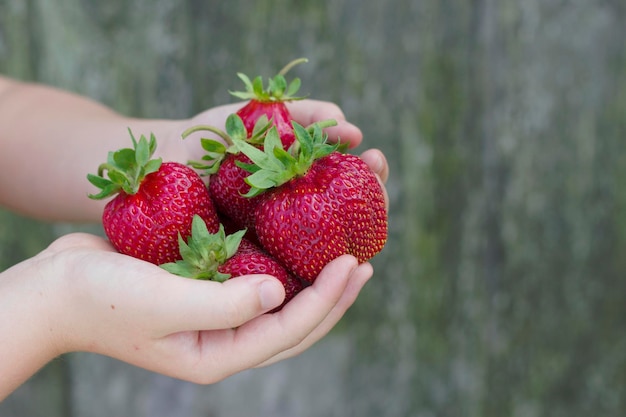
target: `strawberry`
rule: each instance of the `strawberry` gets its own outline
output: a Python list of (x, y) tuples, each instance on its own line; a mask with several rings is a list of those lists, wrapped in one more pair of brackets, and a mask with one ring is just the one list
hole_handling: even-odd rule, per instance
[(253, 274), (267, 274), (278, 278), (284, 286), (286, 295), (282, 304), (270, 312), (277, 312), (303, 288), (303, 283), (293, 276), (272, 257), (260, 248), (244, 238), (245, 229), (229, 235), (225, 234), (224, 227), (220, 225), (217, 233), (210, 233), (205, 223), (199, 216), (195, 216), (192, 223), (192, 231), (186, 243), (183, 238), (179, 236), (179, 244), (182, 260), (161, 265), (163, 269), (177, 275), (190, 278), (223, 282), (231, 278)]
[(359, 157), (339, 152), (339, 145), (326, 143), (327, 138), (319, 124), (308, 130), (294, 122), (294, 129), (297, 141), (288, 152), (283, 150), (275, 128), (271, 129), (266, 136), (263, 151), (237, 139), (236, 144), (257, 166), (247, 168), (253, 173), (245, 179), (251, 187), (248, 196), (263, 196), (255, 210), (255, 227), (257, 236), (262, 247), (299, 277), (312, 283), (326, 263), (343, 254), (352, 254), (361, 263), (367, 261), (382, 250), (387, 238), (387, 214), (383, 190), (375, 175)]
[(236, 227), (241, 228), (254, 227), (254, 209), (259, 200), (258, 198), (247, 198), (243, 196), (249, 191), (249, 185), (245, 182), (245, 178), (249, 173), (240, 167), (238, 163), (250, 164), (252, 162), (243, 154), (230, 154), (225, 157), (217, 173), (210, 178), (209, 183), (209, 190), (215, 204), (219, 208), (220, 212), (225, 213), (233, 222)]
[[(98, 175), (88, 174), (88, 179), (92, 184), (101, 189), (100, 193), (88, 195), (93, 199), (102, 199), (114, 196), (105, 206), (102, 218), (104, 230), (112, 245), (120, 252), (158, 265), (178, 259), (179, 255), (177, 238), (179, 234), (186, 237), (190, 233), (193, 216), (197, 214), (203, 218), (212, 230), (217, 231), (219, 224), (218, 217), (204, 182), (194, 170), (187, 166), (174, 162), (164, 162), (160, 159), (151, 159), (156, 149), (156, 139), (152, 134), (149, 141), (142, 135), (138, 142), (129, 130), (134, 148), (126, 148), (109, 153), (107, 161), (99, 166)], [(102, 176), (106, 170), (108, 178)]]
[(288, 84), (284, 75), (294, 66), (308, 60), (301, 58), (288, 63), (275, 77), (268, 79), (268, 86), (264, 87), (262, 78), (258, 76), (251, 81), (245, 74), (238, 73), (238, 77), (243, 81), (247, 91), (230, 93), (236, 97), (249, 102), (238, 110), (237, 114), (242, 120), (247, 131), (250, 136), (259, 118), (265, 116), (277, 129), (285, 150), (294, 142), (295, 138), (291, 124), (292, 117), (284, 102), (299, 100), (303, 98), (294, 96), (300, 87), (301, 81), (297, 77)]

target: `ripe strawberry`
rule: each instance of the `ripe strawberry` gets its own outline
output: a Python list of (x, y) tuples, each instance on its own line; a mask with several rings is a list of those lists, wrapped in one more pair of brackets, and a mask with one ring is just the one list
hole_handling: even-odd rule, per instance
[(190, 278), (223, 282), (229, 279), (244, 275), (257, 274), (266, 274), (271, 275), (279, 279), (285, 288), (285, 300), (281, 305), (270, 312), (278, 311), (303, 288), (302, 282), (293, 276), (273, 258), (260, 248), (244, 238), (245, 229), (229, 235), (225, 234), (224, 228), (221, 224), (217, 233), (210, 233), (205, 223), (199, 216), (195, 216), (192, 225), (192, 232), (187, 241), (180, 237), (179, 243), (182, 260), (161, 265), (166, 270), (174, 274)]
[(277, 129), (285, 150), (296, 140), (291, 123), (293, 119), (284, 102), (302, 99), (302, 97), (295, 97), (294, 95), (300, 87), (300, 79), (295, 78), (288, 86), (284, 75), (294, 66), (307, 60), (303, 58), (292, 61), (286, 66), (274, 77), (269, 79), (268, 86), (264, 87), (262, 78), (258, 76), (251, 81), (245, 74), (238, 73), (239, 78), (244, 82), (247, 91), (230, 93), (243, 100), (249, 100), (247, 104), (237, 111), (237, 115), (241, 117), (249, 135), (253, 132), (254, 127), (260, 117), (265, 116)]
[(217, 173), (212, 176), (209, 181), (209, 190), (215, 204), (221, 212), (231, 219), (237, 228), (254, 228), (254, 210), (259, 200), (258, 198), (247, 198), (243, 196), (249, 191), (250, 187), (245, 181), (245, 178), (249, 173), (237, 165), (238, 162), (248, 164), (252, 162), (243, 154), (229, 154), (223, 160)]
[(257, 166), (246, 179), (251, 188), (248, 196), (264, 196), (255, 209), (255, 227), (257, 236), (263, 248), (285, 265), (296, 275), (312, 283), (323, 267), (330, 261), (343, 254), (353, 254), (361, 264), (382, 250), (387, 238), (387, 215), (383, 191), (375, 175), (363, 161), (356, 156), (337, 152), (338, 145), (328, 144), (319, 124), (313, 127), (312, 132), (293, 122), (297, 140), (290, 153), (282, 149), (274, 129), (267, 134), (263, 151), (238, 140), (236, 144)]
[[(216, 231), (219, 226), (217, 215), (204, 182), (194, 170), (182, 164), (171, 162), (164, 162), (160, 159), (150, 159), (156, 149), (156, 139), (152, 134), (149, 141), (142, 135), (138, 142), (130, 132), (134, 148), (127, 148), (109, 153), (107, 162), (98, 167), (98, 175), (89, 174), (88, 179), (92, 184), (101, 189), (100, 193), (88, 195), (93, 199), (102, 199), (116, 195), (104, 208), (102, 221), (105, 232), (112, 244), (119, 252), (156, 264), (174, 261), (179, 257), (177, 238), (179, 234), (185, 237), (189, 235), (193, 216), (197, 214), (204, 219), (212, 230)], [(103, 176), (105, 170), (109, 179)]]

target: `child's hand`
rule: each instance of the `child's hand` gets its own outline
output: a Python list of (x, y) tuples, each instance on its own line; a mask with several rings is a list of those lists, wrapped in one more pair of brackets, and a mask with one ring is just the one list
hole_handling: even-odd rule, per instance
[(358, 265), (352, 256), (343, 256), (330, 263), (322, 272), (314, 284), (303, 291), (277, 314), (263, 314), (282, 303), (284, 295), (282, 284), (273, 277), (262, 275), (243, 276), (223, 283), (193, 280), (172, 275), (157, 266), (119, 254), (102, 238), (86, 234), (72, 234), (60, 238), (38, 256), (15, 266), (22, 274), (8, 279), (13, 300), (23, 299), (23, 313), (17, 319), (27, 321), (23, 337), (31, 337), (33, 353), (45, 362), (62, 353), (73, 351), (86, 351), (107, 355), (140, 367), (174, 377), (199, 383), (211, 383), (248, 368), (269, 364), (298, 354), (322, 338), (341, 318), (373, 273), (370, 264)]

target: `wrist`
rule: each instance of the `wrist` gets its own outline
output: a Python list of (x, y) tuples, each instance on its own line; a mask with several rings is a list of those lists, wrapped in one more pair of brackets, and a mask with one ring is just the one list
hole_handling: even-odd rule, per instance
[(51, 312), (49, 285), (45, 282), (52, 274), (42, 269), (46, 262), (39, 262), (39, 256), (24, 261), (1, 273), (0, 278), (0, 303), (3, 307), (3, 313), (0, 317), (0, 333), (4, 335), (0, 348), (0, 376), (0, 400), (5, 397), (47, 363), (61, 353), (55, 339), (56, 329), (56, 323)]

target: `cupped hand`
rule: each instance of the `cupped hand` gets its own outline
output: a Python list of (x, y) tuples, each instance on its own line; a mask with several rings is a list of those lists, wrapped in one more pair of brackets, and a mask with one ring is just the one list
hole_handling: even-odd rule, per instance
[(354, 257), (346, 255), (336, 259), (325, 268), (313, 285), (305, 289), (276, 314), (263, 314), (281, 303), (284, 297), (284, 289), (277, 279), (264, 275), (243, 276), (220, 283), (194, 280), (171, 275), (158, 267), (117, 253), (104, 239), (86, 234), (71, 234), (59, 239), (37, 257), (40, 269), (48, 265), (41, 291), (45, 296), (47, 326), (50, 332), (50, 343), (56, 354), (72, 351), (87, 351), (106, 355), (155, 372), (198, 383), (213, 383), (245, 369), (269, 364), (299, 354), (320, 339), (339, 321), (373, 273), (370, 264), (358, 265)]

